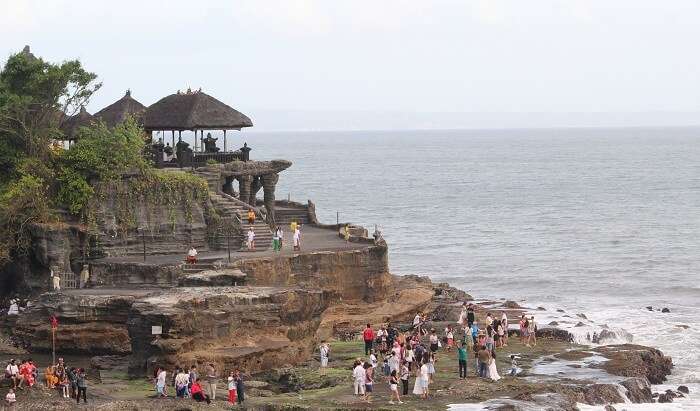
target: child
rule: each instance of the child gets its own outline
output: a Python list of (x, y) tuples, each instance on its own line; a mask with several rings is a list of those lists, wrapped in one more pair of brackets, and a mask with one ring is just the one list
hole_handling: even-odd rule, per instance
[(373, 391), (373, 372), (374, 368), (366, 362), (364, 366), (365, 370), (365, 401), (371, 402), (371, 394)]
[(388, 359), (384, 357), (382, 369), (384, 376), (388, 377), (390, 374), (390, 367), (388, 363)]
[(235, 405), (236, 403), (237, 395), (236, 386), (236, 382), (234, 372), (235, 371), (231, 371), (229, 377), (227, 378), (228, 384), (227, 386), (228, 390), (228, 400), (229, 404)]
[(511, 361), (511, 366), (510, 375), (513, 376), (517, 375), (517, 365), (516, 356), (513, 354), (510, 355)]
[(466, 379), (467, 375), (467, 359), (468, 355), (467, 346), (466, 342), (463, 342), (461, 347), (458, 347), (458, 354), (459, 376), (462, 379)]
[(372, 350), (369, 358), (371, 364), (373, 368), (376, 368), (378, 365), (378, 360), (374, 350)]
[(447, 339), (447, 350), (449, 353), (454, 345), (454, 333), (453, 335), (452, 327), (448, 326), (446, 335)]
[(394, 404), (394, 398), (396, 398), (396, 400), (399, 404), (403, 403), (400, 398), (398, 390), (398, 382), (397, 373), (395, 369), (391, 374), (390, 379), (390, 389), (391, 397), (389, 402), (390, 404)]
[(429, 383), (432, 385), (435, 372), (435, 367), (434, 365), (436, 361), (434, 352), (429, 354), (428, 369), (429, 379)]
[(16, 401), (16, 396), (14, 390), (15, 389), (9, 389), (8, 393), (6, 395), (5, 399), (6, 403), (9, 408), (14, 408), (14, 405)]

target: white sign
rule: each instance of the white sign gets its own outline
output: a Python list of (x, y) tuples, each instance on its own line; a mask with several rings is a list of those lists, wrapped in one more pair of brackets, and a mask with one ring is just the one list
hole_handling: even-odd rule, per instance
[(162, 333), (162, 326), (152, 326), (152, 335), (161, 335)]

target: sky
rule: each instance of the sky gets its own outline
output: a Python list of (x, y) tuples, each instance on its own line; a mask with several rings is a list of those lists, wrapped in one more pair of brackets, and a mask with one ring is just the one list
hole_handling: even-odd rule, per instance
[(201, 1), (0, 0), (0, 57), (2, 61), (28, 43), (35, 54), (52, 61), (77, 58), (105, 84), (87, 108), (91, 113), (120, 98), (128, 88), (136, 99), (147, 105), (188, 86), (205, 92), (250, 115), (261, 129), (298, 128), (358, 128), (457, 125), (469, 126), (536, 123), (545, 126), (578, 121), (585, 125), (624, 120), (632, 125), (649, 123), (700, 123), (700, 53), (696, 52), (700, 31), (700, 2), (696, 0), (510, 0), (257, 0)]

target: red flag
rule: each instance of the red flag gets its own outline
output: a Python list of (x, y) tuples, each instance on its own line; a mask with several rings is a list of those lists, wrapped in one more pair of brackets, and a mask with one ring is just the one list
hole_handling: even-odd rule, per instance
[(51, 328), (55, 330), (58, 326), (58, 320), (56, 316), (54, 315), (53, 314), (50, 318)]

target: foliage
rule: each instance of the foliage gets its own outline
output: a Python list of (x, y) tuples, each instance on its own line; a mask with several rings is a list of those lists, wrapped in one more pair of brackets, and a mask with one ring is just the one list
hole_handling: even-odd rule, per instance
[(49, 148), (51, 140), (61, 136), (59, 127), (65, 116), (75, 114), (101, 85), (95, 82), (97, 76), (83, 69), (79, 61), (75, 60), (52, 64), (34, 56), (26, 50), (11, 56), (0, 73), (0, 137), (11, 147), (28, 155), (44, 159), (49, 156)]
[(80, 214), (94, 194), (94, 190), (87, 181), (85, 177), (73, 169), (66, 167), (62, 167), (57, 178), (59, 183), (58, 201), (65, 206), (73, 214)]
[(126, 172), (143, 170), (146, 166), (142, 154), (144, 147), (144, 133), (132, 118), (111, 129), (101, 122), (91, 127), (82, 127), (78, 132), (77, 141), (70, 150), (66, 151), (62, 159), (64, 166), (69, 167), (83, 175), (87, 181), (105, 181), (117, 178)]

